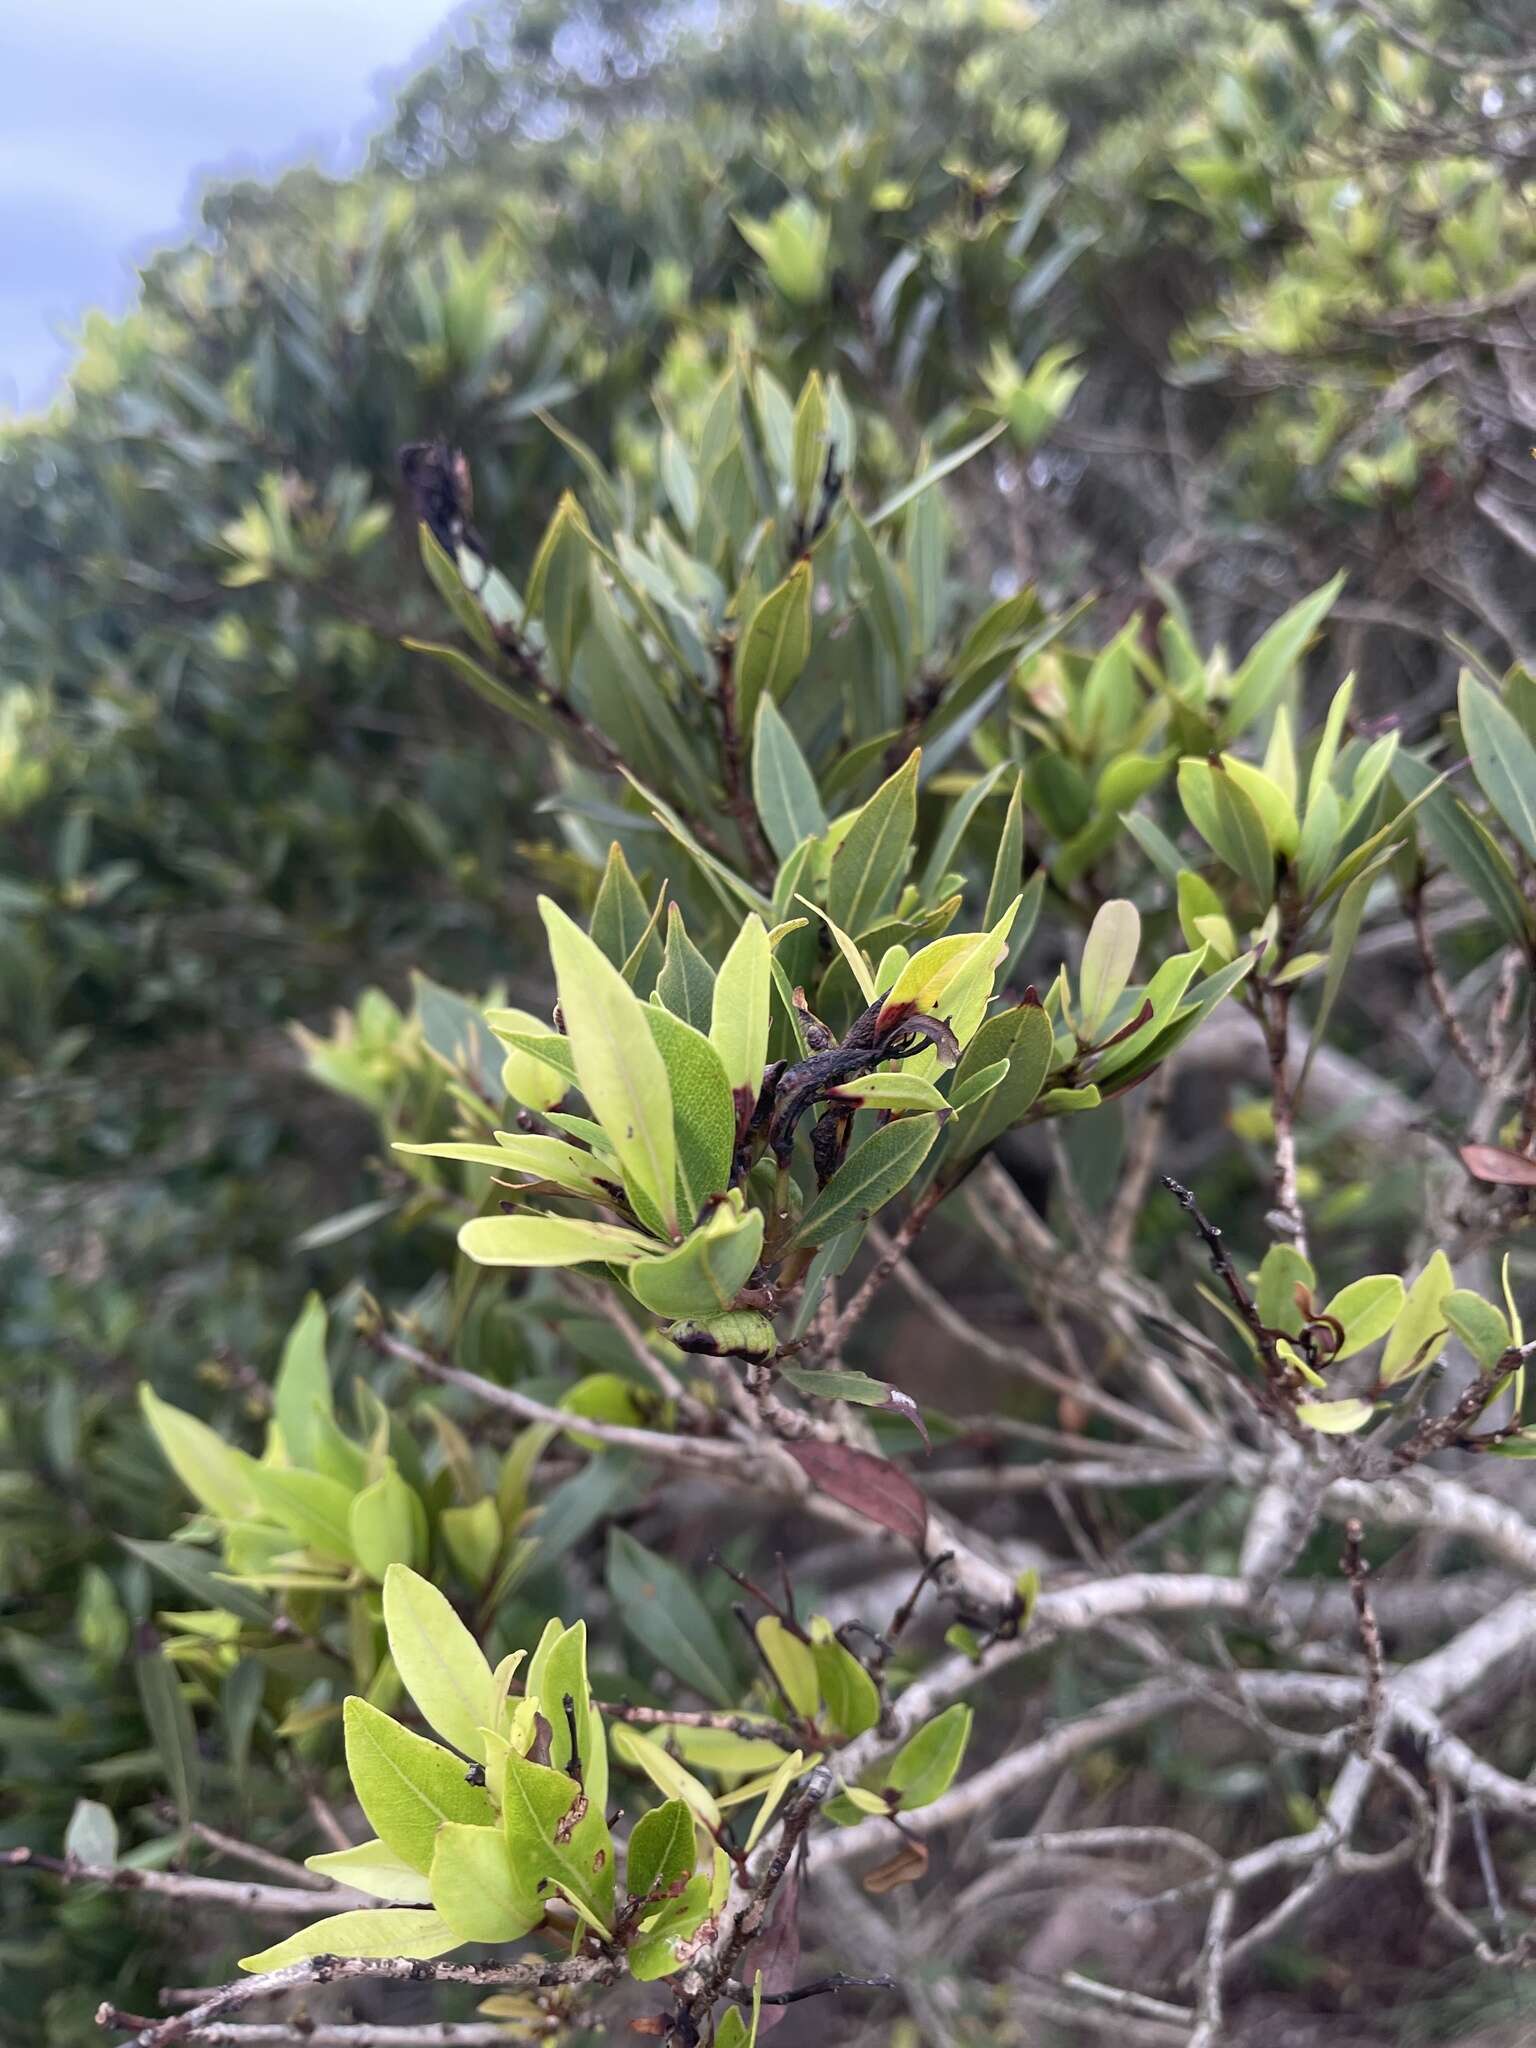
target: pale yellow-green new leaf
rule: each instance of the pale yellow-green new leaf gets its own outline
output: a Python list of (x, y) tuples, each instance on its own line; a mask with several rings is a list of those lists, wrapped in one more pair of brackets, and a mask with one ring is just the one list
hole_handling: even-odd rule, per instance
[(657, 1241), (625, 1226), (533, 1213), (475, 1218), (462, 1225), (458, 1235), (459, 1248), (475, 1263), (490, 1266), (529, 1267), (561, 1267), (593, 1262), (629, 1263), (660, 1250)]
[(639, 1259), (627, 1272), (628, 1285), (642, 1303), (656, 1313), (672, 1318), (707, 1317), (729, 1309), (757, 1264), (762, 1250), (764, 1218), (758, 1209), (738, 1215), (724, 1205), (674, 1250), (658, 1258)]
[(951, 994), (973, 961), (991, 943), (991, 935), (984, 931), (947, 936), (933, 941), (911, 957), (901, 969), (885, 997), (882, 1015), (910, 1003), (920, 1013), (941, 1018), (947, 1015)]
[(612, 1200), (613, 1184), (605, 1188), (595, 1156), (572, 1143), (544, 1135), (498, 1132), (494, 1143), (448, 1141), (431, 1144), (412, 1144), (397, 1142), (391, 1148), (402, 1152), (456, 1162), (482, 1165), (507, 1175), (522, 1174), (548, 1181), (587, 1199), (602, 1202)]
[(1299, 1404), (1296, 1411), (1298, 1419), (1309, 1427), (1322, 1433), (1343, 1435), (1355, 1433), (1369, 1422), (1374, 1412), (1373, 1405), (1368, 1401), (1358, 1398), (1344, 1398), (1339, 1400)]
[(252, 1973), (271, 1971), (311, 1957), (329, 1955), (347, 1958), (430, 1959), (460, 1946), (462, 1939), (437, 1911), (402, 1908), (364, 1909), (329, 1916), (261, 1951), (240, 1960), (239, 1968)]
[(500, 1828), (447, 1824), (438, 1831), (430, 1876), (433, 1905), (461, 1941), (496, 1943), (517, 1939), (542, 1922), (546, 1908), (537, 1893), (518, 1886), (505, 1834)]
[(344, 1850), (322, 1853), (306, 1858), (305, 1867), (340, 1884), (391, 1903), (424, 1906), (432, 1904), (429, 1879), (399, 1857), (377, 1838)]
[(648, 1196), (670, 1231), (676, 1229), (674, 1112), (665, 1064), (651, 1036), (641, 1001), (589, 936), (546, 897), (538, 903), (547, 931), (565, 1025), (583, 1095), (595, 1119), (602, 1125), (628, 1178)]
[(1422, 1371), (1438, 1357), (1450, 1332), (1441, 1309), (1445, 1299), (1456, 1287), (1449, 1259), (1442, 1250), (1435, 1251), (1415, 1281), (1392, 1328), (1382, 1354), (1379, 1373), (1380, 1383), (1386, 1387), (1411, 1374)]
[(418, 1573), (402, 1565), (392, 1565), (384, 1578), (383, 1611), (389, 1648), (402, 1682), (431, 1728), (473, 1761), (485, 1762), (483, 1728), (496, 1718), (493, 1675), (480, 1647), (444, 1595)]
[[(992, 998), (996, 970), (1006, 956), (1008, 938), (1022, 901), (1017, 895), (984, 937), (986, 943), (970, 956), (946, 992), (945, 1017), (962, 1051), (980, 1028)], [(933, 1081), (948, 1063), (937, 1046), (928, 1046), (921, 1054), (902, 1063), (904, 1073)]]
[(721, 1809), (713, 1796), (696, 1777), (682, 1767), (661, 1745), (624, 1724), (615, 1723), (610, 1738), (613, 1750), (623, 1762), (649, 1776), (666, 1797), (679, 1799), (714, 1833), (721, 1825)]
[(442, 1747), (408, 1730), (358, 1696), (345, 1700), (343, 1714), (346, 1759), (354, 1790), (366, 1816), (380, 1839), (415, 1870), (429, 1872), (437, 1827), (448, 1821), (485, 1826), (494, 1816), (486, 1790), (467, 1783), (464, 1763)]
[(1140, 918), (1134, 904), (1122, 898), (1104, 902), (1094, 917), (1084, 945), (1079, 977), (1079, 1000), (1082, 1038), (1090, 1043), (1107, 1019), (1130, 979), (1140, 942)]
[(140, 1407), (166, 1461), (198, 1504), (225, 1520), (244, 1521), (257, 1518), (257, 1493), (249, 1475), (254, 1462), (246, 1454), (229, 1445), (199, 1419), (162, 1400), (146, 1383), (140, 1386)]
[(389, 1458), (379, 1478), (353, 1497), (349, 1518), (349, 1532), (353, 1553), (368, 1577), (381, 1581), (396, 1563), (407, 1566), (424, 1554), (427, 1532), (425, 1513), (415, 1493), (400, 1474), (394, 1460)]
[(785, 1758), (763, 1789), (761, 1803), (753, 1819), (744, 1845), (746, 1853), (750, 1854), (771, 1821), (792, 1785), (807, 1767), (803, 1753), (797, 1749)]
[(771, 949), (763, 921), (754, 913), (747, 917), (723, 962), (714, 986), (710, 1038), (721, 1059), (740, 1114), (745, 1097), (749, 1113), (761, 1086), (767, 1052), (770, 1018)]
[(760, 1650), (790, 1706), (803, 1720), (812, 1721), (820, 1708), (820, 1686), (818, 1670), (812, 1646), (791, 1632), (777, 1616), (769, 1614), (758, 1619), (754, 1631)]
[(1369, 1275), (1349, 1284), (1333, 1297), (1322, 1311), (1323, 1316), (1337, 1320), (1343, 1327), (1344, 1339), (1334, 1356), (1337, 1360), (1353, 1355), (1379, 1340), (1392, 1328), (1405, 1303), (1405, 1292), (1401, 1279), (1395, 1275)]
[[(523, 1107), (538, 1113), (557, 1107), (569, 1091), (569, 1080), (561, 1071), (523, 1050), (509, 1047), (503, 1067), (502, 1084), (509, 1096)], [(501, 1029), (518, 1032), (536, 1039), (548, 1033), (548, 1024), (531, 1013), (516, 1009), (501, 1009), (494, 1014)]]

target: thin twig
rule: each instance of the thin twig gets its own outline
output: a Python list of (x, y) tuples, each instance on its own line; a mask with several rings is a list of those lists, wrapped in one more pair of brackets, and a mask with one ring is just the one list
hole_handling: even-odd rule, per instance
[(1363, 1555), (1364, 1529), (1359, 1519), (1351, 1519), (1346, 1525), (1341, 1567), (1350, 1587), (1356, 1619), (1356, 1626), (1367, 1670), (1366, 1700), (1355, 1736), (1356, 1751), (1364, 1757), (1376, 1747), (1382, 1722), (1385, 1692), (1384, 1658), (1381, 1634), (1369, 1592), (1369, 1567)]

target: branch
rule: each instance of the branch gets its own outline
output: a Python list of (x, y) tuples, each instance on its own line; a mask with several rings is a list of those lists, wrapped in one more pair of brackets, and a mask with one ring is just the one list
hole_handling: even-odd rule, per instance
[(1385, 1682), (1382, 1638), (1369, 1593), (1369, 1568), (1363, 1556), (1363, 1527), (1358, 1519), (1351, 1519), (1346, 1525), (1341, 1567), (1350, 1587), (1355, 1612), (1357, 1629), (1367, 1669), (1365, 1705), (1356, 1740), (1358, 1752), (1365, 1756), (1376, 1746), (1383, 1715)]
[(612, 1983), (622, 1970), (622, 1964), (614, 1958), (577, 1957), (562, 1963), (530, 1962), (496, 1965), (393, 1958), (357, 1959), (319, 1956), (235, 1981), (211, 1991), (199, 2004), (166, 2019), (140, 2024), (106, 2004), (98, 2009), (97, 2023), (106, 2028), (139, 2027), (125, 2048), (172, 2048), (172, 2044), (203, 2037), (203, 2028), (248, 2005), (284, 1993), (343, 1982), (382, 1981), (401, 1983), (446, 1982), (531, 1989)]
[(71, 1883), (99, 1884), (108, 1888), (170, 1898), (189, 1904), (210, 1905), (263, 1917), (307, 1918), (327, 1909), (342, 1910), (376, 1906), (377, 1899), (346, 1887), (328, 1886), (322, 1891), (307, 1885), (280, 1886), (121, 1866), (99, 1866), (82, 1863), (72, 1858), (59, 1859), (22, 1845), (0, 1854), (0, 1867), (37, 1870)]
[[(580, 1434), (678, 1470), (700, 1473), (736, 1490), (793, 1502), (812, 1515), (866, 1541), (898, 1541), (887, 1529), (839, 1502), (812, 1480), (775, 1438), (760, 1431), (735, 1438), (689, 1437), (573, 1416), (449, 1364), (390, 1332), (380, 1329), (371, 1339), (378, 1349), (440, 1383), (453, 1386), (528, 1423), (542, 1423), (568, 1433), (578, 1422)], [(943, 1587), (967, 1612), (1005, 1627), (1019, 1609), (1014, 1576), (976, 1537), (929, 1504), (919, 1554), (925, 1562), (944, 1558)]]

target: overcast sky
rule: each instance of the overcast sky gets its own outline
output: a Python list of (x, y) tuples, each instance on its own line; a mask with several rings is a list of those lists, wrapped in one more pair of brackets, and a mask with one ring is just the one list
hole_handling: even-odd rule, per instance
[(451, 12), (453, 0), (0, 0), (0, 75), (5, 108), (0, 120), (0, 411), (42, 402), (55, 390), (69, 355), (62, 336), (93, 306), (120, 310), (130, 298), (135, 257), (178, 237), (209, 174), (276, 170), (312, 158), (334, 168), (353, 164), (390, 104), (390, 88), (408, 74)]

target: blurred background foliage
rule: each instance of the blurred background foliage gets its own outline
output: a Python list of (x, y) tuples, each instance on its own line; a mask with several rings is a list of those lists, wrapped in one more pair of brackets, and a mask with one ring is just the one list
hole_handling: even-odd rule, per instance
[[(858, 423), (857, 488), (868, 503), (917, 466), (1002, 422), (1005, 432), (947, 482), (956, 581), (997, 598), (1033, 584), (1050, 609), (1093, 595), (1092, 644), (1180, 599), (1202, 647), (1244, 649), (1299, 597), (1345, 568), (1324, 668), (1358, 675), (1356, 715), (1425, 738), (1453, 703), (1459, 639), (1499, 673), (1536, 646), (1530, 475), (1536, 80), (1521, 10), (1473, 0), (1078, 0), (1033, 12), (1008, 0), (680, 7), (538, 1), (493, 10), (405, 90), (363, 173), (340, 184), (308, 172), (209, 193), (198, 238), (151, 261), (132, 315), (88, 323), (67, 394), (48, 414), (0, 429), (0, 1743), (0, 1842), (58, 1838), (82, 1782), (115, 1801), (159, 1796), (153, 1681), (129, 1652), (153, 1604), (147, 1572), (113, 1537), (162, 1537), (178, 1500), (129, 1397), (140, 1376), (210, 1416), (252, 1408), (307, 1288), (417, 1289), (434, 1263), (407, 1231), (409, 1181), (380, 1157), (366, 1112), (421, 1072), (409, 977), (532, 1001), (544, 977), (528, 936), (535, 889), (591, 890), (595, 826), (558, 795), (547, 756), (400, 641), (442, 632), (395, 467), (400, 444), (439, 434), (470, 454), (478, 525), (496, 562), (520, 577), (563, 489), (591, 490), (581, 448), (646, 492), (666, 491), (670, 438), (691, 440), (732, 345), (746, 342), (793, 393), (813, 369), (837, 380)], [(73, 2043), (102, 1993), (160, 1979), (112, 1898), (72, 1897), (56, 1919), (14, 1887), (0, 1894), (0, 1957), (30, 2039)], [(313, 1029), (378, 985), (345, 1032), (346, 1091), (317, 1090), (287, 1026)], [(259, 1755), (215, 1791), (217, 1810), (239, 1810)]]

